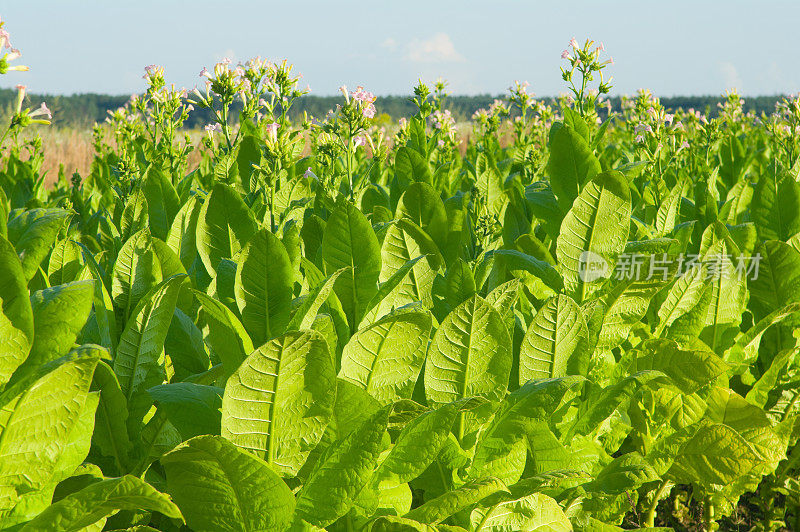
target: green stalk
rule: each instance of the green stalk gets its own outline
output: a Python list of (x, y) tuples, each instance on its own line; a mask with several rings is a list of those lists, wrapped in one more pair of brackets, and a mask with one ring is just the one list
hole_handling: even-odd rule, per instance
[(645, 519), (645, 527), (654, 527), (654, 524), (657, 506), (659, 501), (664, 495), (670, 484), (666, 479), (661, 482), (658, 489), (654, 493), (653, 499), (648, 508)]

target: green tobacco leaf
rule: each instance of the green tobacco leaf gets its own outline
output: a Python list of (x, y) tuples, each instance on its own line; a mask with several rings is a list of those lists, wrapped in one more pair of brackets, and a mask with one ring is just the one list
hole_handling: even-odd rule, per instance
[(257, 229), (257, 225), (249, 209), (240, 196), (233, 188), (222, 183), (217, 183), (203, 205), (197, 222), (196, 237), (197, 250), (206, 269), (211, 276), (215, 273), (221, 259), (233, 259), (241, 250), (255, 233)]
[(720, 241), (709, 249), (703, 259), (713, 264), (713, 275), (705, 279), (706, 284), (711, 285), (711, 292), (710, 301), (704, 327), (700, 334), (700, 339), (706, 343), (712, 350), (720, 354), (733, 344), (736, 336), (739, 332), (742, 315), (747, 305), (747, 284), (744, 272), (739, 273), (731, 259), (734, 250), (724, 242)]
[(215, 434), (220, 433), (221, 413), (223, 389), (215, 386), (203, 385), (187, 382), (164, 384), (149, 388), (148, 392), (158, 407), (164, 410), (170, 423), (178, 430), (184, 440), (204, 434)]
[(473, 532), (503, 532), (513, 530), (522, 530), (534, 532), (569, 532), (573, 530), (571, 523), (557, 502), (552, 498), (543, 494), (538, 493), (516, 500), (503, 502), (487, 508), (483, 507), (477, 508), (470, 513), (470, 520)]
[(469, 470), (470, 476), (476, 478), (491, 474), (509, 484), (518, 481), (525, 465), (526, 450), (525, 439), (532, 433), (542, 433), (549, 432), (547, 425), (551, 417), (562, 405), (572, 400), (585, 380), (582, 376), (570, 376), (561, 378), (531, 381), (513, 392), (502, 402), (500, 408), (483, 432), (477, 445), (474, 458)]
[(118, 324), (127, 323), (132, 311), (136, 307), (140, 300), (156, 283), (156, 258), (153, 250), (152, 239), (148, 231), (144, 230), (133, 235), (122, 247), (114, 263), (112, 274), (111, 294)]
[(347, 268), (343, 268), (334, 272), (323, 282), (318, 284), (307, 294), (305, 299), (299, 308), (298, 308), (287, 326), (287, 330), (310, 329), (312, 326), (320, 308), (329, 298), (334, 287), (335, 283), (338, 278)]
[(127, 430), (128, 409), (126, 399), (120, 388), (117, 378), (112, 369), (106, 362), (100, 361), (95, 370), (93, 380), (92, 389), (100, 391), (100, 399), (95, 418), (95, 430), (92, 436), (93, 444), (97, 446), (102, 454), (113, 458), (119, 471), (127, 471), (130, 461), (130, 455), (133, 449)]
[(174, 519), (182, 519), (181, 512), (168, 496), (155, 490), (151, 485), (134, 476), (127, 475), (120, 478), (105, 479), (94, 483), (56, 502), (19, 530), (23, 532), (54, 532), (83, 530), (120, 510), (157, 512)]
[(14, 376), (14, 382), (25, 374), (33, 373), (39, 366), (65, 355), (72, 348), (79, 333), (84, 326), (91, 310), (94, 291), (94, 281), (90, 280), (65, 284), (35, 292), (31, 296), (31, 304), (34, 316), (34, 341), (27, 359)]
[(408, 261), (381, 284), (375, 296), (369, 301), (364, 310), (364, 315), (361, 319), (360, 323), (360, 327), (365, 326), (375, 321), (383, 312), (403, 305), (396, 305), (393, 296), (396, 292), (397, 287), (404, 282), (416, 263), (423, 259), (422, 255)]
[(145, 295), (134, 310), (122, 334), (114, 360), (113, 369), (119, 380), (121, 390), (129, 403), (136, 392), (141, 391), (163, 382), (165, 378), (165, 371), (161, 357), (164, 343), (172, 318), (181, 286), (186, 275), (170, 277)]
[(289, 321), (294, 277), (292, 265), (283, 243), (266, 228), (255, 234), (244, 249), (236, 274), (235, 283), (236, 301), (242, 316), (242, 322), (254, 344), (259, 345), (283, 333)]
[(559, 206), (564, 213), (569, 210), (585, 183), (601, 171), (601, 166), (585, 139), (571, 127), (561, 122), (555, 122), (550, 130), (549, 139), (550, 154), (547, 168), (552, 189), (558, 200)]
[(637, 352), (634, 371), (656, 370), (664, 373), (684, 394), (691, 394), (723, 375), (729, 370), (729, 365), (711, 351), (703, 350), (682, 350), (675, 341), (663, 339), (654, 339), (644, 342)]
[(663, 304), (658, 311), (659, 323), (654, 333), (657, 336), (665, 336), (680, 341), (687, 341), (697, 337), (705, 324), (712, 295), (712, 288), (705, 281), (706, 269), (701, 267), (691, 269), (677, 280), (670, 289)]
[(498, 479), (490, 477), (469, 482), (458, 488), (448, 492), (408, 512), (404, 517), (423, 523), (432, 524), (437, 524), (450, 516), (475, 505), (484, 499), (496, 493), (507, 490), (506, 486)]
[[(410, 261), (426, 254), (420, 246), (419, 242), (397, 225), (391, 225), (387, 231), (381, 247), (382, 265), (380, 280), (385, 284), (394, 278), (399, 282), (391, 294), (386, 298), (392, 306), (397, 307), (418, 301), (429, 307), (433, 305), (431, 294), (434, 279), (436, 274), (427, 258), (416, 262), (407, 274), (401, 273)], [(397, 275), (402, 275), (398, 280)]]
[(631, 212), (631, 197), (627, 182), (622, 174), (616, 170), (599, 174), (588, 183), (574, 202), (564, 218), (556, 245), (558, 264), (564, 280), (565, 291), (580, 304), (597, 289), (597, 283), (591, 284), (595, 280), (599, 280), (611, 274), (617, 257), (624, 249), (628, 237)]
[(784, 241), (800, 231), (800, 184), (788, 175), (784, 176), (770, 168), (760, 176), (755, 188), (751, 210), (753, 220), (757, 228), (760, 240), (780, 240)]
[(0, 389), (2, 389), (9, 380), (17, 369), (26, 359), (30, 350), (30, 345), (27, 338), (23, 332), (15, 327), (3, 312), (0, 312), (0, 338), (4, 339), (0, 345)]
[(228, 379), (222, 403), (222, 435), (238, 446), (252, 452), (280, 470), (295, 475), (310, 451), (319, 441), (331, 417), (336, 392), (335, 369), (325, 339), (315, 331), (293, 331), (271, 341), (254, 351)]
[(14, 247), (21, 261), (24, 278), (27, 284), (34, 276), (44, 258), (48, 255), (59, 232), (70, 215), (67, 211), (60, 209), (33, 209), (24, 212), (10, 220), (7, 227), (8, 235), (8, 240)]
[(432, 324), (431, 315), (427, 312), (414, 311), (390, 315), (355, 333), (343, 349), (339, 377), (353, 382), (362, 387), (384, 405), (402, 398), (410, 398), (425, 358)]
[(377, 284), (381, 269), (381, 259), (380, 246), (373, 230), (365, 216), (352, 204), (346, 203), (339, 206), (328, 219), (321, 246), (322, 256), (326, 271), (329, 275), (342, 268), (351, 268), (339, 275), (335, 285), (335, 292), (339, 299), (347, 317), (351, 332), (359, 325), (357, 319), (362, 315), (367, 304), (377, 291)]
[(83, 273), (86, 266), (84, 260), (81, 246), (72, 240), (65, 239), (56, 243), (53, 248), (48, 262), (47, 271), (48, 280), (52, 286), (68, 283), (79, 279), (79, 276)]
[(331, 446), (320, 458), (297, 497), (296, 517), (319, 527), (326, 527), (348, 512), (354, 504), (356, 496), (361, 492), (370, 480), (379, 455), (388, 420), (388, 408), (383, 408), (371, 417)]
[(455, 404), (450, 404), (433, 411), (427, 412), (417, 417), (401, 431), (392, 449), (384, 460), (376, 473), (376, 477), (380, 480), (390, 479), (398, 483), (404, 483), (409, 482), (420, 475), (437, 457), (449, 434), (459, 410)]
[(426, 397), (431, 405), (443, 405), (459, 399), (480, 395), (493, 399), (499, 399), (506, 392), (512, 362), (511, 343), (501, 316), (490, 304), (476, 295), (463, 303), (448, 314), (434, 335), (426, 365), (424, 379)]
[(184, 204), (177, 213), (168, 232), (165, 241), (173, 251), (179, 258), (186, 269), (190, 269), (197, 255), (196, 236), (198, 220), (202, 208), (202, 204), (199, 200), (197, 195), (194, 195)]
[(395, 214), (395, 219), (406, 218), (426, 232), (433, 240), (439, 248), (444, 248), (447, 240), (447, 215), (442, 200), (434, 188), (425, 182), (417, 182), (410, 185), (405, 191), (398, 202)]
[(107, 354), (101, 347), (87, 346), (78, 349), (66, 356), (37, 368), (35, 373), (6, 388), (0, 395), (0, 493), (9, 490), (20, 494), (40, 489), (49, 483), (59, 461), (68, 446), (73, 427), (79, 422), (89, 395), (89, 388), (95, 367), (102, 356)]
[(476, 187), (486, 203), (486, 208), (489, 214), (500, 218), (504, 206), (508, 201), (503, 184), (503, 179), (496, 164), (483, 152), (478, 155), (475, 166)]
[(751, 298), (751, 306), (757, 319), (761, 319), (774, 311), (782, 308), (791, 303), (800, 302), (800, 252), (783, 242), (775, 241), (766, 241), (758, 248), (757, 255), (760, 259), (758, 266), (758, 276), (754, 279), (750, 278), (749, 287)]
[(166, 240), (170, 228), (180, 208), (180, 201), (174, 187), (158, 166), (151, 164), (145, 172), (142, 184), (142, 190), (147, 202), (149, 226), (152, 235), (162, 240)]
[(411, 183), (416, 181), (430, 183), (432, 179), (431, 171), (424, 155), (417, 151), (406, 147), (402, 147), (397, 150), (395, 157), (395, 178), (403, 183)]
[(294, 508), (294, 498), (290, 489), (264, 461), (239, 449), (220, 436), (199, 436), (184, 443), (160, 459), (167, 476), (167, 490), (182, 512), (188, 526), (199, 532), (221, 532), (281, 531), (288, 529)]
[(548, 300), (535, 316), (532, 322), (528, 327), (520, 347), (519, 380), (520, 385), (532, 379), (542, 379), (572, 375), (585, 375), (588, 368), (588, 329), (579, 306), (568, 296), (562, 294)]
[(0, 276), (0, 309), (12, 326), (23, 334), (29, 345), (34, 339), (34, 321), (26, 282), (22, 265), (12, 244), (0, 235), (0, 270), (4, 274)]
[(726, 425), (717, 423), (706, 423), (690, 438), (681, 447), (674, 463), (667, 473), (667, 477), (678, 483), (695, 482), (703, 486), (725, 485), (733, 482), (756, 466), (762, 459), (748, 442), (734, 429)]
[(638, 489), (641, 485), (658, 479), (658, 475), (651, 465), (637, 452), (630, 452), (622, 455), (614, 459), (599, 472), (596, 479), (591, 484), (591, 488), (607, 494), (618, 495), (628, 491)]
[(209, 328), (207, 340), (210, 345), (224, 366), (226, 377), (232, 374), (253, 350), (253, 344), (241, 323), (234, 313), (223, 304), (213, 299), (200, 291), (192, 290), (201, 305), (204, 318)]

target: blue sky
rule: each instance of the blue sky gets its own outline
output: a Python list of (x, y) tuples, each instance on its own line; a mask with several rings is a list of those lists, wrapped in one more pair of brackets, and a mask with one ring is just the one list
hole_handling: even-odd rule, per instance
[(0, 77), (0, 88), (25, 83), (31, 92), (68, 94), (87, 91), (122, 95), (143, 90), (142, 67), (152, 63), (165, 65), (168, 79), (189, 88), (197, 84), (199, 70), (227, 56), (242, 61), (257, 54), (271, 59), (288, 58), (317, 94), (334, 94), (339, 84), (362, 85), (377, 94), (408, 94), (419, 76), (431, 81), (440, 75), (449, 80), (451, 92), (458, 94), (501, 93), (516, 79), (530, 81), (533, 92), (546, 97), (565, 90), (559, 75), (560, 53), (571, 37), (601, 40), (616, 63), (607, 72), (614, 76), (615, 93), (631, 93), (644, 86), (661, 95), (719, 94), (734, 86), (746, 95), (800, 92), (800, 4), (797, 0), (725, 1), (575, 0), (546, 2), (499, 0), (480, 2), (466, 0), (322, 1), (285, 0), (281, 2), (150, 0), (8, 0), (0, 10), (14, 45), (24, 53), (19, 62), (31, 67), (30, 73), (13, 73)]

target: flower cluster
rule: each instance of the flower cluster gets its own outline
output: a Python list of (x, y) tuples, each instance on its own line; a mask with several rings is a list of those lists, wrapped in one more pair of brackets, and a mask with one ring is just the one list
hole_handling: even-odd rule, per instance
[[(365, 118), (374, 118), (376, 110), (374, 103), (376, 101), (376, 97), (371, 92), (365, 91), (363, 86), (358, 86), (355, 91), (350, 92), (350, 96), (354, 101), (358, 102), (357, 104)], [(346, 93), (346, 87), (342, 86), (342, 90)]]
[[(569, 47), (562, 52), (561, 58), (567, 61), (568, 67), (561, 67), (562, 79), (569, 84), (569, 87), (575, 98), (578, 110), (583, 117), (595, 109), (595, 104), (599, 95), (608, 94), (611, 88), (611, 77), (606, 82), (603, 77), (603, 70), (614, 63), (612, 58), (602, 61), (599, 57), (604, 50), (602, 42), (595, 46), (595, 42), (587, 39), (582, 47), (576, 39), (572, 38), (569, 43)], [(595, 73), (599, 75), (600, 81), (596, 91), (590, 91), (588, 84), (593, 81)], [(580, 85), (576, 84), (574, 78), (576, 72), (580, 74)]]
[[(16, 140), (19, 132), (24, 128), (33, 124), (50, 125), (52, 118), (52, 113), (43, 101), (36, 109), (23, 108), (27, 87), (19, 83), (16, 87), (17, 93), (13, 109), (13, 113), (10, 124), (0, 139), (1, 143), (10, 132)], [(0, 17), (0, 75), (13, 71), (28, 71), (29, 67), (22, 65), (11, 65), (10, 63), (21, 56), (20, 51), (12, 47), (9, 32), (2, 27), (6, 24)]]

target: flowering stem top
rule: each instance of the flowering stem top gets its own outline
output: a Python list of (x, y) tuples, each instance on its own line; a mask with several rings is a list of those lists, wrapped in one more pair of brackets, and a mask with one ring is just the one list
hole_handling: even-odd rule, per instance
[[(609, 94), (611, 87), (611, 78), (604, 82), (602, 71), (608, 66), (613, 64), (613, 57), (604, 61), (600, 61), (600, 55), (604, 50), (603, 43), (595, 46), (595, 42), (587, 39), (582, 47), (574, 37), (570, 42), (568, 48), (562, 52), (561, 57), (569, 64), (565, 67), (561, 66), (562, 79), (568, 83), (576, 101), (579, 113), (583, 117), (587, 114), (590, 107), (593, 109), (598, 96), (602, 94)], [(589, 82), (593, 81), (595, 72), (600, 76), (600, 83), (596, 90), (589, 91)], [(580, 85), (576, 85), (573, 78), (576, 71), (581, 75)]]

